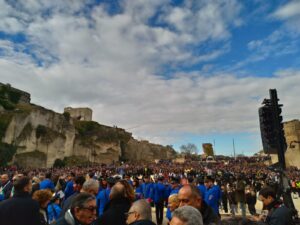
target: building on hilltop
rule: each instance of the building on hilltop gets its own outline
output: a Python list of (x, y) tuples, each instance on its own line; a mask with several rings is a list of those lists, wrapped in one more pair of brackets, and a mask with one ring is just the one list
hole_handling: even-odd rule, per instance
[(77, 108), (68, 107), (64, 108), (64, 110), (65, 114), (66, 112), (70, 114), (71, 118), (76, 119), (82, 121), (92, 121), (92, 109), (88, 108)]

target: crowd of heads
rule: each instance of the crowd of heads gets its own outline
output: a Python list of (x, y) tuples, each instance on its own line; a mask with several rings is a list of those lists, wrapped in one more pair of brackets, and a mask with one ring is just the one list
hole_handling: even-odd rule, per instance
[[(139, 220), (147, 220), (152, 221), (151, 203), (145, 199), (137, 199), (136, 190), (140, 188), (144, 184), (161, 182), (167, 185), (172, 189), (180, 188), (179, 193), (168, 195), (167, 205), (172, 213), (172, 219), (169, 225), (178, 225), (182, 224), (191, 225), (203, 225), (203, 220), (201, 212), (204, 202), (204, 198), (199, 191), (198, 185), (204, 185), (208, 190), (217, 184), (227, 192), (235, 191), (236, 185), (240, 180), (246, 183), (250, 191), (259, 192), (259, 198), (266, 206), (277, 198), (276, 185), (278, 185), (278, 178), (279, 174), (273, 171), (269, 171), (263, 160), (242, 158), (237, 161), (232, 159), (225, 162), (222, 161), (211, 164), (188, 161), (184, 164), (173, 163), (169, 161), (164, 161), (158, 164), (154, 163), (139, 163), (134, 162), (125, 164), (99, 165), (95, 165), (88, 167), (44, 168), (35, 169), (10, 167), (12, 168), (1, 168), (1, 183), (5, 184), (10, 180), (13, 184), (13, 189), (11, 195), (17, 195), (20, 193), (27, 192), (31, 194), (32, 199), (38, 202), (39, 207), (45, 209), (51, 202), (61, 206), (64, 196), (59, 195), (59, 191), (64, 191), (68, 182), (73, 181), (73, 191), (80, 193), (72, 199), (69, 210), (65, 212), (67, 216), (73, 216), (83, 224), (90, 224), (96, 219), (98, 214), (97, 209), (98, 205), (96, 197), (100, 190), (105, 189), (110, 189), (109, 201), (120, 199), (127, 199), (131, 206), (126, 214), (126, 220), (127, 224), (131, 224)], [(300, 171), (296, 168), (291, 168), (286, 171), (289, 178), (300, 182)], [(39, 186), (41, 182), (47, 179), (54, 183), (55, 187), (49, 191), (49, 189), (39, 190)], [(227, 224), (225, 219), (223, 224)]]

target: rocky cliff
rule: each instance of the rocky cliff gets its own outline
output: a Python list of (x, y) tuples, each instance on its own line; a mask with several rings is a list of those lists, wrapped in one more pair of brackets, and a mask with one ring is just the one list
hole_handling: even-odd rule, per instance
[[(45, 108), (18, 100), (21, 99), (21, 95), (12, 102), (8, 94), (3, 91), (0, 85), (0, 138), (1, 142), (0, 147), (0, 163), (5, 161), (5, 157), (13, 156), (12, 162), (25, 167), (51, 167), (58, 159), (65, 162), (82, 163), (86, 162), (99, 163), (110, 163), (114, 161), (124, 160), (147, 161), (152, 161), (155, 159), (169, 159), (174, 157), (176, 153), (171, 147), (166, 147), (149, 143), (145, 141), (138, 141), (133, 138), (132, 134), (120, 128), (102, 125), (94, 121), (82, 121), (74, 119), (67, 112), (60, 114)], [(10, 88), (5, 87), (5, 92), (10, 92)]]

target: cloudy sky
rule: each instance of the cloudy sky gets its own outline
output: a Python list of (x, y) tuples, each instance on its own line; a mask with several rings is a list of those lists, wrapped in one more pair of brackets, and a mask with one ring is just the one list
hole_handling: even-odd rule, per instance
[(300, 1), (226, 0), (78, 0), (17, 0), (0, 0), (0, 82), (7, 83), (31, 93), (33, 103), (61, 112), (65, 106), (93, 108), (93, 119), (102, 124), (121, 127), (133, 133), (136, 138), (149, 140), (156, 143), (173, 145), (177, 150), (181, 144), (194, 143), (201, 149), (201, 144), (207, 142), (214, 143), (217, 154), (232, 154), (232, 143), (234, 138), (237, 153), (252, 154), (261, 149), (261, 144), (258, 119), (258, 108), (264, 98), (269, 96), (269, 88), (276, 88), (281, 102), (284, 106), (283, 111), (284, 120), (300, 119)]

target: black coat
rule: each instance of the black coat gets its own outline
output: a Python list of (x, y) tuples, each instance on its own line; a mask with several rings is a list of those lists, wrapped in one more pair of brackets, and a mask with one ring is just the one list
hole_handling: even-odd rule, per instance
[(10, 181), (9, 180), (6, 184), (2, 185), (3, 190), (2, 190), (4, 195), (4, 199), (8, 199), (10, 197), (13, 186), (12, 182)]
[(0, 203), (0, 225), (39, 225), (40, 220), (39, 211), (39, 206), (37, 201), (33, 200), (29, 194), (30, 193), (24, 192), (22, 193), (15, 193), (14, 197), (10, 199), (8, 199)]
[(155, 223), (149, 220), (139, 220), (137, 221), (136, 221), (130, 224), (131, 225), (155, 225)]
[(120, 199), (114, 199), (109, 202), (108, 203), (106, 209), (108, 210), (105, 210), (102, 216), (95, 221), (94, 225), (126, 225), (126, 219), (127, 219), (125, 215), (129, 210), (131, 206), (130, 200), (123, 198)]
[(269, 212), (265, 222), (269, 225), (292, 225), (294, 224), (292, 220), (292, 210), (288, 208), (284, 205), (277, 201), (275, 201), (268, 205), (267, 208)]
[(219, 220), (220, 220), (218, 216), (212, 208), (208, 205), (207, 205), (205, 201), (202, 201), (202, 204), (200, 212), (201, 212), (203, 220), (203, 224), (206, 225), (211, 225), (218, 224)]

